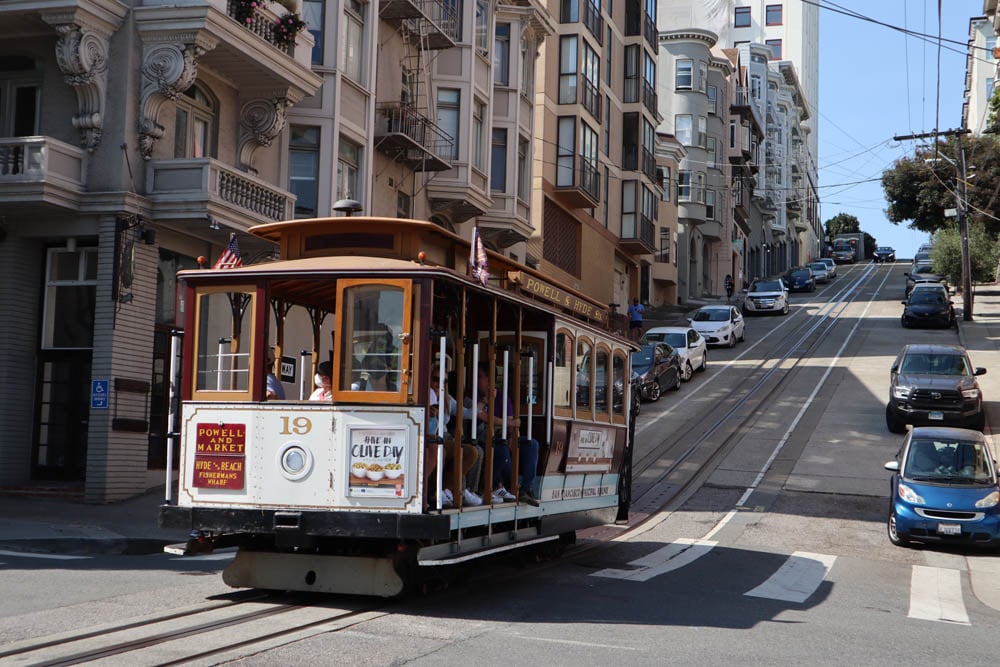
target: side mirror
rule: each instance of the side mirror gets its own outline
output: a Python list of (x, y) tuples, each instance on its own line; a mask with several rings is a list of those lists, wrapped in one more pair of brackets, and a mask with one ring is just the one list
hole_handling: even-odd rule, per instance
[(896, 373), (898, 370), (898, 365), (894, 365), (890, 368), (890, 372), (892, 373)]
[(910, 273), (908, 272), (904, 272), (904, 277), (905, 275), (908, 279), (910, 277)]
[(687, 320), (688, 322), (693, 324), (694, 321), (693, 318), (687, 318)]
[(904, 300), (900, 302), (904, 305), (907, 305), (908, 303), (908, 301), (906, 300)]
[(974, 373), (975, 376), (978, 376), (983, 375), (987, 373), (987, 369), (984, 367), (976, 367)]
[(888, 471), (899, 472), (900, 468), (898, 461), (889, 461), (884, 464), (884, 469)]

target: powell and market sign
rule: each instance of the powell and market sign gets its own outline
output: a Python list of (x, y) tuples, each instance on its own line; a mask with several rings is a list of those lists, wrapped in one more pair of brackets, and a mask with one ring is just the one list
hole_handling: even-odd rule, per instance
[(520, 271), (508, 272), (508, 279), (519, 287), (522, 292), (542, 299), (554, 305), (571, 310), (576, 314), (585, 317), (602, 324), (608, 324), (608, 310), (594, 305), (593, 303), (544, 281)]

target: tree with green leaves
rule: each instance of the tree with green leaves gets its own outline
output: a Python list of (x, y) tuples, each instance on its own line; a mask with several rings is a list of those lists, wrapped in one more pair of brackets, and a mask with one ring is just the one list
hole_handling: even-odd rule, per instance
[[(882, 184), (888, 205), (887, 218), (896, 225), (907, 221), (911, 229), (932, 233), (954, 224), (945, 217), (945, 210), (957, 207), (956, 186), (959, 176), (959, 139), (952, 136), (931, 146), (917, 149), (912, 158), (901, 158), (882, 174)], [(981, 221), (988, 232), (994, 236), (1000, 231), (1000, 145), (994, 137), (966, 135), (961, 138), (961, 144), (965, 151), (966, 173), (966, 195), (970, 219)]]
[[(969, 224), (969, 250), (972, 282), (990, 282), (994, 280), (1000, 248), (995, 237), (978, 221)], [(931, 254), (931, 260), (935, 273), (946, 275), (951, 284), (961, 286), (961, 241), (957, 226), (954, 222), (950, 226), (940, 229), (935, 235), (935, 241)]]

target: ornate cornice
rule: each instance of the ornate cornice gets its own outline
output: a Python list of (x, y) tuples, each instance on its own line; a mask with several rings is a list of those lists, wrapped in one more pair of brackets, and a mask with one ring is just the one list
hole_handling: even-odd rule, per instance
[(155, 141), (163, 136), (164, 130), (158, 119), (161, 108), (166, 100), (174, 100), (194, 83), (197, 77), (197, 60), (207, 51), (215, 46), (216, 42), (203, 39), (195, 40), (193, 34), (191, 40), (173, 41), (148, 40), (144, 46), (142, 68), (142, 89), (140, 103), (140, 151), (144, 159), (150, 159)]
[(240, 117), (239, 159), (242, 167), (253, 170), (253, 158), (258, 148), (270, 146), (271, 142), (279, 135), (285, 126), (287, 110), (294, 103), (286, 96), (282, 95), (269, 98), (258, 98), (250, 100), (241, 106)]

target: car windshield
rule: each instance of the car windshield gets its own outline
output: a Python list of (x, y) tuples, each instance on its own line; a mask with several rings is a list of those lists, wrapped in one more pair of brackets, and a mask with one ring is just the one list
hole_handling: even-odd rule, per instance
[(927, 252), (918, 252), (914, 258), (914, 262), (926, 261), (930, 259), (930, 254)]
[(789, 276), (793, 278), (808, 278), (810, 274), (810, 271), (806, 269), (796, 269), (798, 270), (793, 270), (789, 272)]
[(692, 318), (694, 322), (721, 322), (729, 320), (729, 314), (728, 310), (715, 308), (717, 309), (705, 309), (697, 311)]
[(815, 271), (819, 271), (826, 272), (826, 265), (818, 262), (810, 264), (810, 268)]
[(975, 441), (931, 438), (913, 438), (907, 452), (903, 476), (914, 481), (941, 482), (974, 485), (993, 485), (993, 475), (990, 462), (990, 455), (984, 443)]
[(915, 274), (925, 275), (934, 274), (933, 266), (928, 264), (926, 265), (921, 265), (916, 268), (913, 272)]
[(939, 290), (919, 289), (921, 290), (914, 290), (910, 298), (909, 305), (943, 305), (945, 301), (943, 296)]
[(908, 374), (945, 375), (972, 375), (966, 359), (963, 355), (946, 353), (936, 353), (932, 352), (926, 353), (908, 353), (901, 364), (901, 372)]
[(686, 349), (687, 345), (687, 337), (685, 332), (669, 332), (664, 334), (660, 334), (662, 341), (667, 343), (675, 348), (682, 349)]
[(892, 248), (888, 247), (879, 247), (877, 251), (882, 252), (890, 253), (892, 252)]
[(782, 291), (782, 286), (780, 281), (766, 281), (762, 280), (760, 281), (756, 281), (751, 285), (750, 290), (752, 292), (761, 292)]

